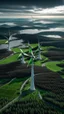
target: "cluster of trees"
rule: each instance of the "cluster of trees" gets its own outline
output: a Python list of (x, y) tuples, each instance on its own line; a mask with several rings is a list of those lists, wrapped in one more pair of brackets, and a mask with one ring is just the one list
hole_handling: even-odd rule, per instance
[(12, 54), (12, 51), (9, 51), (5, 49), (3, 49), (1, 50), (0, 48), (0, 59), (2, 59)]
[(20, 101), (19, 101), (15, 103), (11, 106), (10, 106), (1, 113), (2, 114), (60, 114), (62, 113), (57, 110), (55, 110), (54, 106), (50, 107), (50, 106), (45, 104), (42, 100), (38, 99), (29, 98), (31, 99), (27, 99)]
[(39, 75), (35, 75), (35, 85), (43, 89), (50, 90), (55, 93), (58, 94), (63, 94), (64, 92), (64, 79), (63, 81), (62, 77), (59, 77), (61, 76), (57, 73), (55, 73), (51, 71), (47, 72), (43, 71), (43, 73)]
[(46, 102), (50, 103), (59, 108), (63, 110), (64, 110), (64, 93), (60, 95), (61, 94), (48, 93), (47, 94), (43, 96), (43, 98)]
[(49, 51), (45, 53), (42, 53), (49, 58), (51, 60), (60, 60), (64, 59), (64, 51), (56, 51), (50, 50), (52, 51)]
[(8, 98), (4, 97), (6, 98), (1, 97), (0, 100), (0, 109), (4, 106), (9, 102)]
[[(13, 62), (8, 64), (0, 65), (0, 77), (3, 78), (1, 77), (8, 78), (9, 77), (10, 78), (17, 77), (21, 77), (30, 76), (31, 70), (31, 66), (28, 66), (27, 68), (27, 64), (21, 64), (20, 61), (15, 61), (17, 62)], [(40, 73), (42, 73), (43, 72), (42, 67), (38, 66), (35, 66), (34, 69), (35, 74)]]
[(60, 64), (57, 65), (64, 68), (64, 63), (60, 63)]
[[(2, 77), (8, 78), (9, 77), (9, 78), (18, 77), (19, 76), (19, 77), (25, 76), (29, 74), (29, 71), (28, 70), (30, 69), (27, 67), (27, 65), (22, 65), (22, 64), (20, 64), (20, 61), (17, 61), (17, 62), (13, 62), (14, 63), (6, 64), (6, 65), (0, 65), (0, 76), (2, 78)], [(24, 70), (26, 70), (24, 71)], [(26, 72), (25, 72), (26, 71)], [(24, 74), (23, 73), (24, 73)]]

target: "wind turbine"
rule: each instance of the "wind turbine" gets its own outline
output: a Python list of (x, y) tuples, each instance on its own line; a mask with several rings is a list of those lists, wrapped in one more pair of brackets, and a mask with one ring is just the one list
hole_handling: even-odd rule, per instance
[(10, 42), (12, 38), (12, 36), (18, 34), (16, 33), (10, 34), (10, 30), (9, 32), (9, 36), (8, 37), (6, 36), (4, 37), (8, 40), (4, 43), (7, 44), (8, 44), (8, 50), (11, 51)]
[(31, 81), (30, 90), (34, 91), (35, 90), (34, 77), (34, 61), (35, 57), (31, 48), (30, 48), (29, 52), (31, 53), (30, 60), (29, 59), (29, 64), (31, 64)]
[(41, 56), (41, 49), (39, 41), (38, 42), (38, 50), (37, 48), (38, 52), (38, 57), (37, 57), (40, 61), (42, 59)]
[(21, 59), (21, 63), (24, 64), (26, 63), (24, 59), (24, 56), (29, 56), (25, 53), (24, 53), (22, 49), (20, 49), (20, 53), (18, 57), (19, 58)]
[(28, 42), (28, 47), (32, 49), (32, 45), (31, 47), (29, 40)]
[(10, 41), (12, 37), (12, 35), (10, 35), (10, 30), (9, 32), (9, 37), (5, 36), (5, 38), (8, 40), (4, 43), (7, 44), (8, 44), (8, 50), (11, 51), (10, 45)]

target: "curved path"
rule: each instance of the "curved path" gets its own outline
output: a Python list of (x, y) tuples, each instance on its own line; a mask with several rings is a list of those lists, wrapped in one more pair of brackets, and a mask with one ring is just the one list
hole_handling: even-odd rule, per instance
[(22, 93), (22, 91), (26, 83), (28, 82), (30, 78), (28, 78), (22, 85), (20, 89), (20, 96)]
[(22, 85), (20, 89), (20, 95), (11, 101), (2, 108), (0, 109), (0, 113), (13, 103), (17, 101), (22, 93), (22, 91), (25, 85), (29, 80), (31, 78), (28, 78)]
[(17, 78), (14, 78), (12, 79), (8, 82), (4, 84), (1, 86), (0, 87), (0, 88), (8, 84), (9, 84)]

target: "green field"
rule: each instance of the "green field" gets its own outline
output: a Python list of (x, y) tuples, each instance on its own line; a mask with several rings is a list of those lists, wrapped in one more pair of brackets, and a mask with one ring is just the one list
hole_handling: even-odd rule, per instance
[(0, 39), (0, 44), (6, 44), (4, 43), (8, 40), (4, 39), (4, 40)]
[(62, 70), (62, 68), (57, 65), (61, 63), (58, 61), (52, 61), (50, 62), (46, 62), (46, 64), (45, 64), (47, 68), (51, 70), (52, 71), (57, 72)]
[(12, 51), (17, 53), (20, 52), (20, 48), (16, 47), (17, 48), (13, 48), (11, 49)]
[(27, 79), (25, 78), (19, 78), (14, 80), (9, 84), (5, 84), (5, 85), (0, 87), (0, 98), (3, 98), (1, 97), (5, 98), (5, 97), (9, 99), (10, 100), (11, 100), (18, 96), (20, 91), (20, 88), (25, 80)]
[(46, 62), (47, 60), (48, 62), (48, 58), (42, 55), (42, 60), (37, 60), (35, 63), (35, 65), (39, 66), (43, 66), (41, 65)]
[[(12, 51), (17, 52), (15, 53), (20, 52), (20, 48), (18, 47), (14, 47), (13, 49), (12, 47)], [(23, 51), (25, 52), (29, 51), (29, 46), (26, 50), (26, 48), (22, 48)], [(31, 45), (33, 48), (37, 46), (37, 44), (31, 44)]]
[(0, 59), (0, 64), (5, 64), (13, 62), (18, 61), (18, 59), (19, 53), (15, 53), (17, 54), (10, 55), (10, 56), (5, 58), (1, 60)]
[[(12, 51), (18, 53), (19, 52), (20, 53), (21, 52), (19, 47), (15, 47), (17, 48), (12, 48)], [(29, 50), (25, 48), (24, 50), (24, 47), (22, 50), (25, 52)]]

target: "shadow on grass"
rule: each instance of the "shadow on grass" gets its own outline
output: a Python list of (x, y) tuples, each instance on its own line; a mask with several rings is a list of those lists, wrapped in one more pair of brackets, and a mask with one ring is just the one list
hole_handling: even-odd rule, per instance
[(19, 100), (22, 96), (23, 98), (33, 93), (35, 91), (31, 91), (29, 88), (28, 90), (24, 90), (19, 97)]
[(29, 88), (28, 90), (24, 90), (22, 93), (22, 97), (24, 97), (34, 92), (35, 91), (31, 91)]
[(28, 96), (34, 92), (35, 91), (31, 91), (30, 89), (26, 90), (23, 90), (18, 99), (19, 100), (22, 98), (26, 97), (27, 96)]

